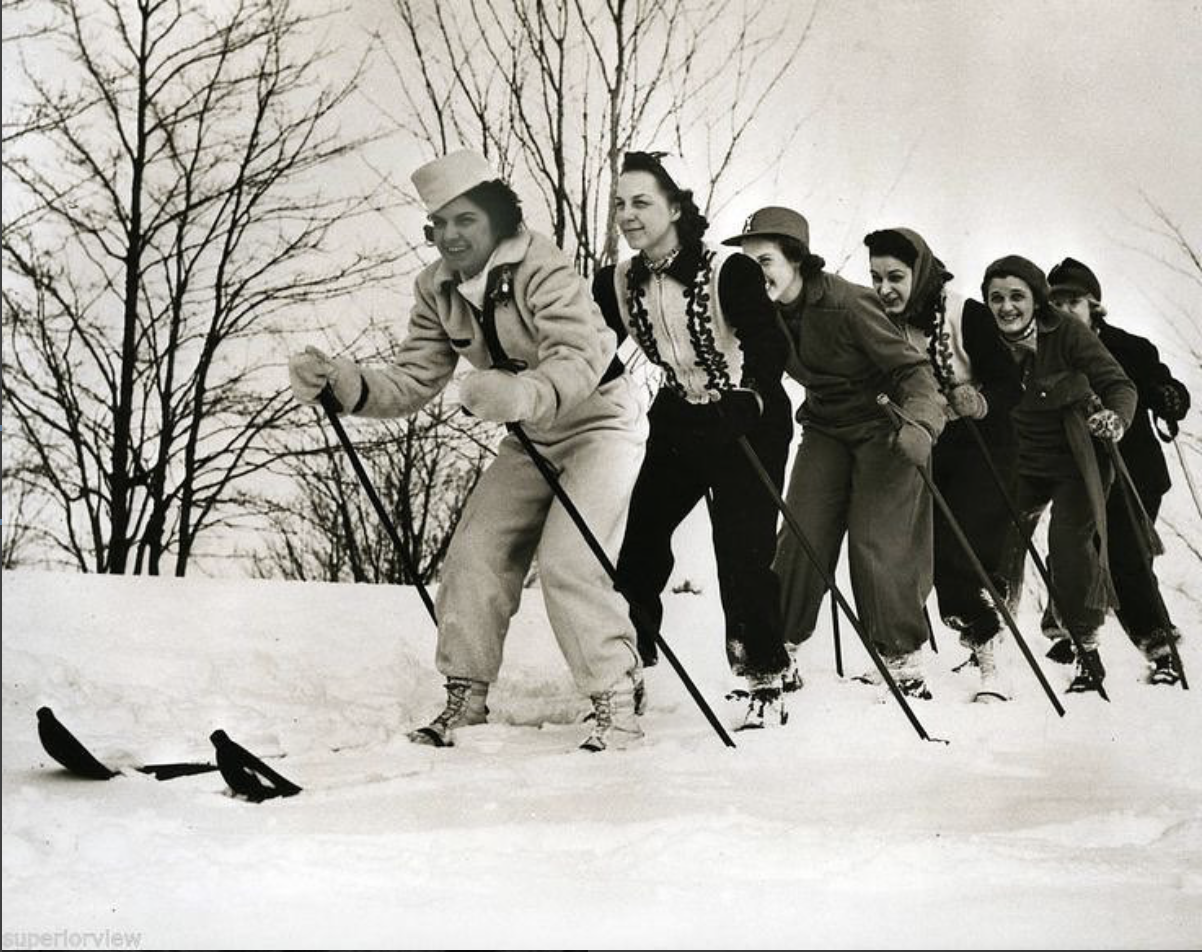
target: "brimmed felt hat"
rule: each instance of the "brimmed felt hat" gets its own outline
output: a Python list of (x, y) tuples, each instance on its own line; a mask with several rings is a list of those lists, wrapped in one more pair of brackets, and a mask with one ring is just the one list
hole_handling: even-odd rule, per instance
[(722, 244), (729, 246), (738, 246), (750, 238), (790, 237), (799, 241), (809, 252), (809, 226), (807, 220), (799, 213), (788, 208), (776, 206), (769, 206), (760, 209), (747, 218), (740, 234), (724, 240)]

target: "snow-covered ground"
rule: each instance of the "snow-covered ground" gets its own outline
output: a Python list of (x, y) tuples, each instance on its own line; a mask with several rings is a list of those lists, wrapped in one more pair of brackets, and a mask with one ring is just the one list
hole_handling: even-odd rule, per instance
[[(1064, 697), (1067, 717), (1057, 717), (1010, 641), (1002, 657), (1019, 695), (1011, 704), (971, 704), (972, 676), (950, 671), (965, 655), (946, 632), (930, 662), (936, 699), (914, 706), (929, 733), (951, 743), (925, 743), (879, 690), (836, 678), (829, 630), (802, 649), (807, 682), (784, 729), (734, 735), (739, 749), (724, 749), (666, 665), (651, 670), (647, 740), (639, 749), (599, 755), (578, 752), (583, 711), (547, 627), (537, 591), (530, 591), (511, 633), (505, 670), (491, 700), (494, 723), (462, 731), (455, 750), (408, 745), (403, 732), (438, 710), (442, 694), (432, 663), (433, 631), (414, 592), (398, 588), (212, 579), (186, 580), (8, 573), (3, 580), (3, 926), (5, 947), (175, 947), (328, 948), (1198, 947), (1202, 942), (1202, 621), (1196, 600), (1198, 565), (1171, 546), (1163, 565), (1171, 604), (1187, 637), (1182, 654), (1198, 685), (1191, 692), (1144, 685), (1141, 661), (1112, 621), (1102, 637), (1112, 704), (1091, 696)], [(217, 773), (161, 783), (134, 773), (103, 784), (69, 777), (42, 753), (36, 737), (35, 710), (45, 703), (110, 766), (211, 757), (208, 734), (219, 726), (306, 789), (296, 798), (256, 805), (230, 797)], [(704, 592), (669, 596), (665, 631), (720, 715), (731, 722), (714, 579), (700, 569), (691, 576)], [(868, 667), (844, 625), (848, 674)], [(1019, 617), (1027, 633), (1036, 631), (1033, 598)], [(1044, 663), (1059, 692), (1067, 674)]]

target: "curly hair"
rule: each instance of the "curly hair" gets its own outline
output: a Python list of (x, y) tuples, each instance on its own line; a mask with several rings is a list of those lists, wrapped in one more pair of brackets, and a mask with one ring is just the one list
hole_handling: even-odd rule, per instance
[(709, 223), (694, 200), (692, 191), (680, 186), (666, 170), (660, 160), (668, 154), (663, 152), (636, 152), (624, 153), (621, 172), (646, 172), (652, 175), (660, 186), (669, 201), (679, 206), (681, 216), (676, 223), (677, 234), (684, 247), (695, 247), (701, 244)]
[(523, 216), (520, 199), (511, 187), (500, 178), (478, 184), (462, 195), (480, 207), (488, 217), (494, 233), (499, 240), (515, 236), (521, 227)]
[[(519, 197), (507, 183), (500, 178), (480, 183), (463, 193), (461, 197), (468, 199), (482, 210), (488, 219), (494, 235), (498, 241), (513, 237), (518, 234), (523, 222), (523, 214)], [(433, 243), (433, 229), (428, 223), (423, 230), (426, 241)]]

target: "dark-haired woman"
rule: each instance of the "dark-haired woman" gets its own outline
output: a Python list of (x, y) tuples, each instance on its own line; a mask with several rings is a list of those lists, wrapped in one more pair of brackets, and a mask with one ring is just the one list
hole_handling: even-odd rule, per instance
[[(1022, 392), (1017, 368), (1004, 345), (989, 310), (981, 302), (965, 299), (946, 287), (952, 276), (918, 233), (906, 228), (878, 230), (866, 236), (872, 284), (887, 315), (902, 328), (908, 339), (927, 356), (948, 406), (949, 421), (932, 453), (932, 477), (992, 582), (1004, 593), (1006, 580), (1002, 560), (1010, 519), (1004, 494), (1011, 491), (1015, 439), (1009, 414)], [(998, 672), (994, 656), (994, 639), (1001, 629), (1001, 617), (941, 511), (934, 512), (934, 583), (942, 622), (959, 633), (961, 644), (973, 652), (972, 659), (982, 681), (976, 700), (1008, 699), (1009, 691)], [(971, 430), (975, 426), (990, 457), (985, 457)], [(991, 459), (1006, 487), (1000, 489), (990, 468)]]
[[(1119, 440), (1132, 421), (1136, 407), (1136, 390), (1115, 359), (1087, 327), (1049, 307), (1049, 287), (1043, 271), (1026, 258), (1011, 254), (990, 264), (984, 274), (981, 293), (1020, 372), (1023, 394), (1012, 415), (1017, 437), (1017, 502), (1029, 535), (1046, 508), (1052, 507), (1048, 531), (1049, 567), (1058, 595), (1062, 622), (1083, 648), (1069, 692), (1097, 690), (1105, 673), (1097, 649), (1097, 631), (1115, 598), (1107, 563), (1106, 493), (1114, 474), (1109, 461), (1094, 441)], [(1012, 552), (1020, 552), (1021, 540), (1012, 532)]]
[[(1053, 307), (1093, 330), (1137, 388), (1138, 404), (1133, 422), (1118, 444), (1138, 496), (1150, 520), (1156, 520), (1163, 497), (1171, 484), (1164, 456), (1149, 417), (1154, 415), (1173, 435), (1190, 406), (1190, 394), (1186, 386), (1174, 377), (1152, 341), (1108, 322), (1099, 280), (1086, 264), (1067, 257), (1049, 271), (1050, 296)], [(1131, 641), (1141, 650), (1149, 664), (1148, 681), (1153, 684), (1170, 685), (1180, 683), (1181, 673), (1174, 667), (1171, 645), (1181, 637), (1166, 611), (1152, 563), (1150, 546), (1142, 545), (1135, 534), (1141, 530), (1129, 513), (1122, 486), (1116, 483), (1110, 490), (1107, 505), (1109, 563), (1118, 599), (1116, 615)], [(1057, 641), (1049, 657), (1072, 657), (1071, 642)]]
[[(670, 539), (676, 529), (707, 492), (725, 622), (726, 652), (732, 671), (746, 678), (749, 703), (741, 727), (757, 727), (784, 722), (781, 679), (787, 665), (779, 614), (779, 586), (772, 568), (777, 510), (737, 441), (745, 436), (778, 487), (782, 484), (791, 432), (790, 407), (781, 383), (785, 347), (758, 267), (748, 257), (709, 246), (702, 240), (707, 224), (673, 159), (661, 153), (626, 153), (616, 192), (615, 221), (636, 256), (597, 273), (592, 291), (611, 325), (625, 329), (664, 377), (652, 407), (646, 455), (634, 492), (618, 567), (622, 587), (656, 627), (662, 618), (661, 594), (674, 564)], [(656, 662), (655, 643), (641, 637), (639, 648), (645, 665)]]
[[(300, 402), (314, 402), (328, 385), (343, 408), (364, 417), (393, 417), (414, 413), (445, 388), (462, 357), (474, 368), (460, 382), (462, 405), (480, 419), (520, 425), (559, 474), (559, 480), (604, 548), (616, 552), (647, 432), (638, 397), (615, 354), (616, 341), (570, 260), (549, 240), (524, 228), (519, 200), (477, 152), (452, 153), (418, 169), (412, 178), (429, 216), (431, 238), (441, 257), (418, 274), (408, 332), (391, 366), (363, 367), (347, 358), (330, 359), (312, 348), (291, 358), (292, 391)], [(498, 675), (508, 625), (519, 604), (523, 581), (537, 550), (548, 618), (578, 687), (591, 698), (596, 716), (584, 749), (618, 748), (641, 736), (633, 699), (639, 661), (626, 604), (514, 435), (508, 435), (472, 493), (450, 544), (436, 600), (439, 628), (436, 664), (446, 678), (447, 706), (431, 723), (409, 735), (414, 742), (449, 746), (456, 728), (486, 721), (488, 688)]]
[[(885, 660), (900, 689), (912, 697), (929, 698), (919, 650), (928, 636), (922, 610), (931, 588), (932, 504), (915, 467), (928, 466), (932, 446), (945, 424), (944, 403), (925, 355), (911, 344), (885, 314), (874, 292), (823, 271), (824, 260), (810, 251), (808, 221), (793, 209), (769, 206), (750, 215), (741, 234), (728, 239), (760, 264), (787, 336), (787, 372), (806, 388), (806, 400), (797, 415), (803, 431), (786, 498), (823, 566), (833, 572), (844, 534), (848, 537), (852, 589), (868, 636)], [(812, 636), (826, 587), (822, 571), (815, 566), (788, 527), (781, 531), (775, 566), (781, 581), (786, 639), (793, 647)], [(882, 393), (901, 405), (905, 423), (896, 431), (876, 401)]]

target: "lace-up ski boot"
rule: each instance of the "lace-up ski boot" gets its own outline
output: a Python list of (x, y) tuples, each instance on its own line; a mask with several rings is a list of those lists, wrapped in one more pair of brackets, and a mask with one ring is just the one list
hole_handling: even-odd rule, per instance
[(888, 656), (884, 659), (900, 693), (911, 698), (926, 700), (932, 699), (932, 695), (926, 683), (922, 663), (922, 651), (914, 651), (907, 654)]
[(1150, 667), (1146, 679), (1147, 683), (1156, 685), (1173, 686), (1181, 683), (1183, 679), (1173, 656), (1173, 644), (1179, 641), (1181, 634), (1172, 626), (1154, 629), (1141, 646)]
[(1011, 694), (1010, 688), (1004, 677), (998, 670), (995, 657), (995, 649), (996, 639), (992, 639), (973, 647), (973, 656), (975, 664), (979, 671), (981, 685), (974, 697), (974, 701), (985, 702), (1010, 700)]
[(782, 678), (781, 688), (784, 693), (791, 693), (801, 690), (804, 683), (798, 667), (797, 658), (798, 644), (785, 643), (789, 658), (789, 664)]
[(1076, 674), (1067, 689), (1067, 693), (1084, 693), (1098, 690), (1102, 683), (1106, 673), (1104, 665), (1096, 648), (1087, 648), (1076, 658)]
[(446, 705), (441, 713), (428, 725), (410, 732), (407, 738), (414, 743), (438, 747), (453, 746), (453, 732), (455, 728), (485, 723), (489, 712), (486, 703), (489, 686), (487, 682), (457, 677), (448, 677), (445, 685), (447, 696)]
[(787, 723), (788, 715), (784, 702), (782, 680), (779, 675), (756, 676), (748, 675), (746, 689), (735, 689), (726, 695), (727, 700), (746, 705), (742, 721), (734, 730), (758, 729)]
[(609, 690), (592, 695), (590, 699), (593, 705), (592, 730), (579, 749), (596, 752), (612, 749), (622, 749), (640, 740), (644, 736), (636, 714), (635, 693), (636, 685), (633, 676), (625, 676)]

